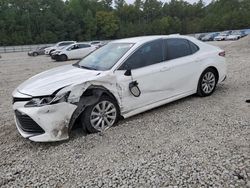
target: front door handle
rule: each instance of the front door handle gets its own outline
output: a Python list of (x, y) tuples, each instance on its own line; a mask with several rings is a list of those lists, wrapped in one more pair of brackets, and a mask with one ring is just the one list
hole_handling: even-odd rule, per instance
[(167, 71), (171, 70), (171, 67), (163, 67), (161, 70), (161, 72)]

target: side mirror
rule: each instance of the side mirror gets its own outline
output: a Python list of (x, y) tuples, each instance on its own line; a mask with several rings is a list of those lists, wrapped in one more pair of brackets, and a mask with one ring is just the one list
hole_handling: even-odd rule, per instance
[(131, 68), (126, 62), (123, 66), (123, 70), (126, 70), (124, 74), (126, 76), (132, 76)]
[(129, 69), (125, 71), (124, 75), (127, 76), (131, 76), (132, 75), (131, 70), (132, 69)]

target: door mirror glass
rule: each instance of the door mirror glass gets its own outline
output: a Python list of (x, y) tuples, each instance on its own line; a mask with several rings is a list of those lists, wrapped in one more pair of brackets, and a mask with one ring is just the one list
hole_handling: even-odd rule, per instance
[(136, 81), (134, 81), (129, 84), (129, 89), (132, 95), (136, 97), (139, 97), (141, 94), (141, 92), (138, 86), (138, 82)]

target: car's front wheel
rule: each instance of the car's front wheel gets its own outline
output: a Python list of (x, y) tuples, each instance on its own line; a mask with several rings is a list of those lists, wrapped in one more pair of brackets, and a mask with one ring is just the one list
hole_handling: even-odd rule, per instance
[(59, 61), (67, 61), (68, 59), (67, 55), (63, 54), (59, 56)]
[(90, 133), (94, 133), (101, 132), (111, 127), (117, 122), (119, 115), (119, 109), (117, 103), (111, 98), (105, 95), (100, 97), (99, 101), (92, 105), (87, 107), (85, 111), (83, 113), (81, 117), (81, 120), (83, 128), (88, 130)]
[(202, 97), (210, 96), (214, 91), (215, 91), (218, 79), (217, 71), (212, 68), (207, 68), (202, 74), (199, 80), (197, 91), (197, 94)]

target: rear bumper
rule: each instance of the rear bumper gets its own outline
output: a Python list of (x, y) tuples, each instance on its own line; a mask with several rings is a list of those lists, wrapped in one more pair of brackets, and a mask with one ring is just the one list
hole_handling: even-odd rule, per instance
[(221, 56), (222, 60), (222, 61), (218, 63), (216, 67), (217, 67), (219, 74), (219, 78), (218, 83), (224, 82), (226, 80), (227, 76), (227, 65), (226, 58), (222, 57)]

